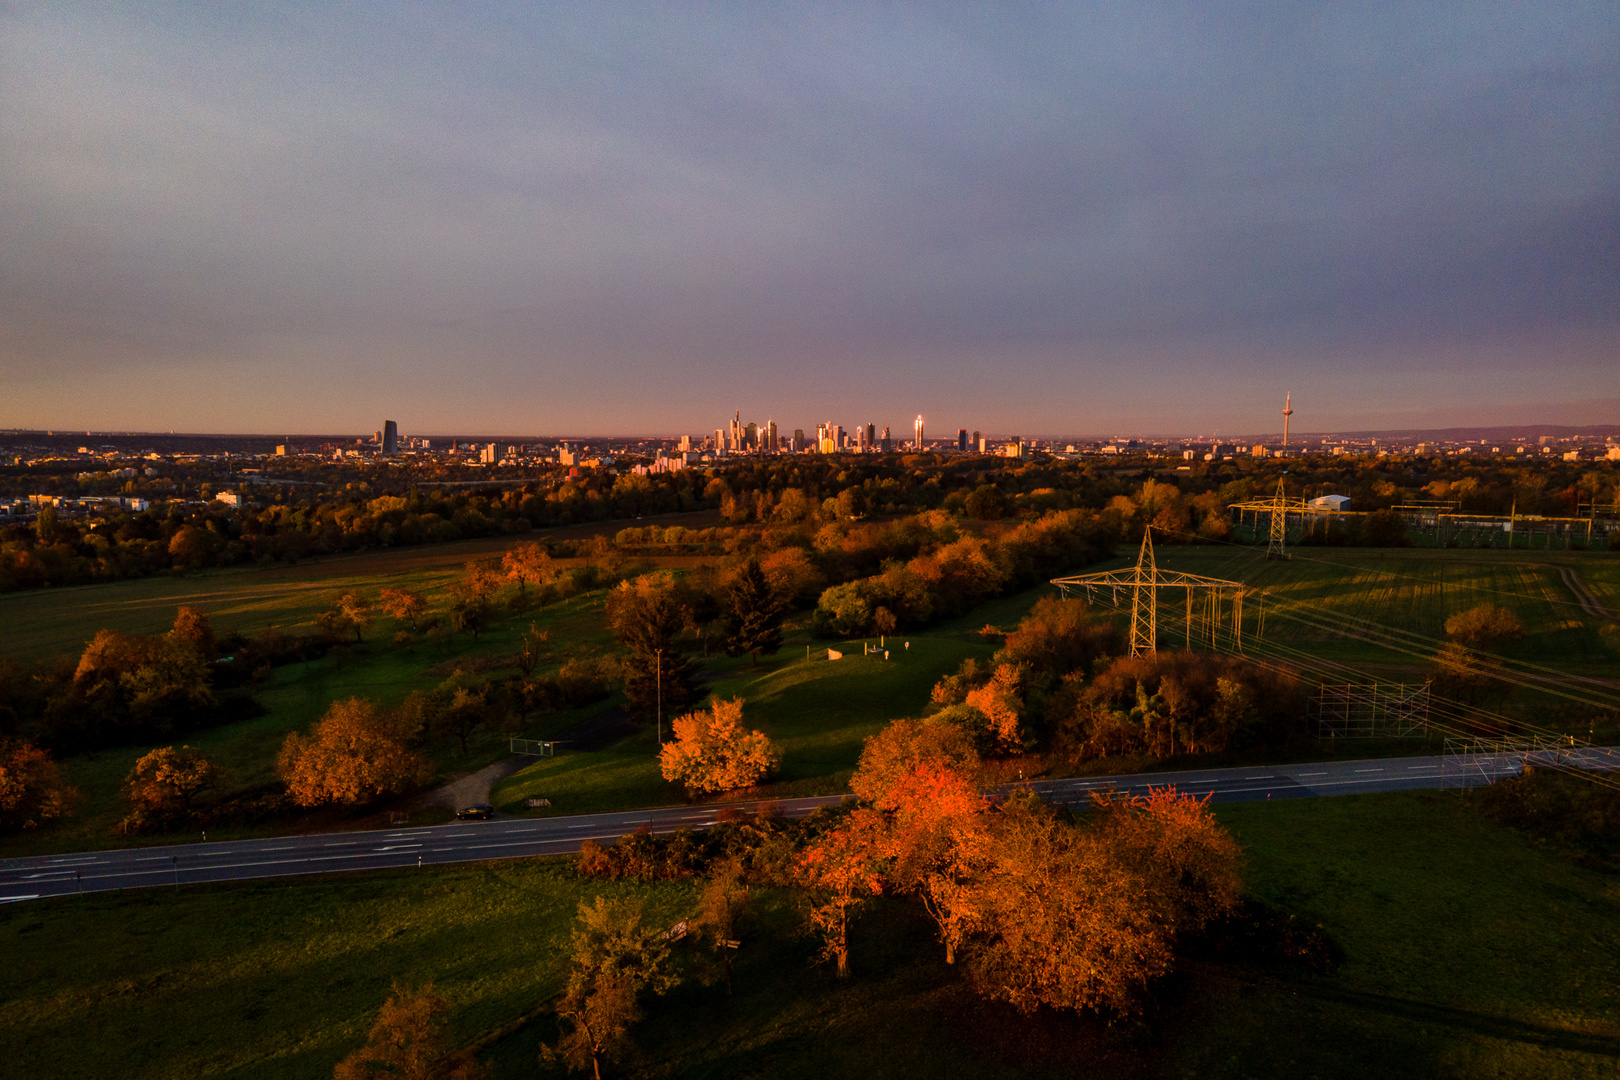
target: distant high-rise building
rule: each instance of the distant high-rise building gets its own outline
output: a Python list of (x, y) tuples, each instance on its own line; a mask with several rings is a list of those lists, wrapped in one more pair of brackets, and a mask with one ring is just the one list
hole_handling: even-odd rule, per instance
[(883, 452), (888, 452), (892, 450), (892, 441), (890, 428), (885, 426), (882, 433), (880, 446)]
[(372, 443), (380, 446), (382, 442), (382, 432), (377, 430), (374, 434)]
[(494, 443), (490, 443), (480, 449), (480, 462), (487, 464), (497, 464), (500, 460), (500, 455), (498, 446)]
[(801, 453), (807, 448), (807, 442), (803, 429), (795, 429), (791, 441), (790, 448), (793, 453)]
[(287, 456), (288, 452), (288, 448), (286, 444), (276, 445), (276, 451), (275, 449), (276, 456)]
[(681, 452), (690, 452), (692, 449), (690, 435), (684, 435), (680, 437), (678, 448)]
[(743, 445), (745, 450), (752, 451), (758, 451), (761, 447), (759, 430), (756, 424), (748, 423), (743, 430)]
[(922, 415), (917, 415), (914, 425), (914, 448), (918, 450), (923, 449), (924, 443), (924, 421)]
[(761, 448), (764, 453), (773, 454), (777, 452), (779, 448), (777, 428), (773, 418), (768, 420), (764, 428), (763, 443)]
[(398, 435), (396, 422), (392, 420), (386, 420), (381, 439), (382, 446), (381, 451), (384, 455), (393, 455), (398, 453)]
[(969, 449), (968, 434), (967, 429), (959, 429), (957, 437), (957, 449), (961, 452), (965, 452)]
[(873, 452), (876, 448), (876, 436), (875, 425), (870, 422), (864, 427), (864, 449), (868, 452)]
[(980, 432), (975, 431), (972, 437), (973, 443), (977, 453), (982, 454), (987, 453), (987, 439)]

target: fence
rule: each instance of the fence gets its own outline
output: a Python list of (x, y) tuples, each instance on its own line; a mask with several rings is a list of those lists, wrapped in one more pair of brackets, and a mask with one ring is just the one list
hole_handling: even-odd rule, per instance
[(524, 755), (544, 757), (555, 756), (555, 742), (513, 738), (510, 741), (510, 753), (517, 755)]

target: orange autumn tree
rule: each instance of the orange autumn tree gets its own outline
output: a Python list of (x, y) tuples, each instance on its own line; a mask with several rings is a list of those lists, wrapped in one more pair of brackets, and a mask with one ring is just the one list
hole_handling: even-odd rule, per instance
[(689, 792), (699, 795), (728, 791), (753, 786), (774, 770), (779, 762), (779, 755), (773, 743), (761, 732), (744, 728), (742, 724), (743, 700), (739, 698), (730, 701), (715, 700), (709, 710), (698, 710), (673, 720), (674, 738), (660, 749), (661, 772), (666, 780), (683, 784)]
[(980, 935), (973, 944), (973, 973), (980, 990), (1028, 1012), (1040, 1007), (1101, 1010), (1127, 1016), (1140, 1011), (1147, 986), (1170, 970), (1178, 937), (1235, 908), (1241, 895), (1240, 850), (1202, 801), (1162, 788), (1141, 799), (1099, 799), (1103, 820), (1089, 828), (1067, 824), (1033, 798), (1011, 798), (998, 815), (990, 861), (980, 880)]
[(977, 889), (982, 934), (972, 942), (970, 970), (979, 992), (1030, 1013), (1041, 1007), (1078, 1010), (1097, 1009), (1127, 1016), (1140, 1011), (1144, 987), (1170, 970), (1173, 957), (1170, 938), (1159, 918), (1146, 880), (1093, 829), (1075, 828), (1032, 799), (1009, 800), (998, 819), (992, 859)]
[(1150, 889), (1163, 907), (1160, 915), (1172, 936), (1203, 928), (1209, 922), (1236, 909), (1243, 894), (1241, 847), (1208, 809), (1209, 797), (1198, 799), (1169, 787), (1149, 789), (1149, 795), (1124, 798), (1097, 797), (1093, 799), (1106, 813), (1100, 829), (1117, 853), (1150, 883)]
[(976, 775), (981, 763), (970, 736), (955, 724), (902, 718), (893, 722), (865, 742), (851, 785), (856, 796), (884, 810), (894, 810), (891, 790), (903, 781), (917, 764), (928, 763), (951, 769), (970, 777)]
[(58, 767), (49, 752), (21, 739), (0, 737), (0, 834), (34, 828), (71, 813), (80, 798), (78, 791), (63, 781)]
[(958, 948), (981, 921), (982, 907), (979, 881), (990, 862), (994, 842), (987, 800), (968, 776), (940, 764), (923, 762), (913, 766), (888, 793), (891, 811), (885, 852), (892, 861), (892, 876), (901, 887), (917, 895), (938, 927), (947, 964), (954, 964)]
[(887, 815), (882, 852), (890, 860), (896, 885), (918, 895), (938, 927), (949, 964), (954, 962), (957, 950), (978, 919), (976, 880), (987, 860), (990, 842), (987, 801), (976, 787), (980, 762), (969, 735), (956, 725), (902, 718), (867, 740), (851, 785), (856, 794)]
[(369, 1032), (366, 1045), (344, 1057), (334, 1069), (334, 1080), (367, 1080), (385, 1078), (392, 1080), (427, 1080), (436, 1076), (447, 1080), (483, 1080), (490, 1071), (466, 1052), (446, 1058), (449, 1042), (447, 1002), (435, 992), (432, 982), (414, 990), (396, 983)]
[(1019, 664), (999, 663), (990, 681), (984, 685), (972, 690), (966, 695), (965, 703), (978, 710), (986, 717), (989, 734), (995, 747), (1002, 752), (1013, 752), (1022, 748), (1023, 734), (1020, 729), (1023, 705), (1024, 668)]
[(355, 697), (334, 702), (306, 736), (293, 731), (286, 739), (279, 755), (278, 768), (294, 801), (305, 808), (330, 803), (357, 805), (406, 790), (432, 776), (429, 762), (409, 747), (413, 724), (406, 716), (381, 710), (374, 702)]
[(835, 961), (838, 978), (849, 977), (849, 928), (859, 907), (869, 897), (882, 892), (884, 855), (887, 844), (887, 823), (880, 812), (862, 807), (847, 816), (844, 821), (815, 840), (801, 853), (797, 869), (797, 881), (811, 892), (812, 904), (807, 917), (812, 931), (822, 940), (821, 959)]

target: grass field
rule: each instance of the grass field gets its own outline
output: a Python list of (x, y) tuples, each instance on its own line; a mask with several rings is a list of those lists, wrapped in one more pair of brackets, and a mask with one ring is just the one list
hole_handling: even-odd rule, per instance
[[(1160, 566), (1231, 580), (1327, 611), (1411, 630), (1439, 643), (1447, 615), (1487, 600), (1515, 609), (1530, 631), (1512, 654), (1575, 673), (1612, 678), (1620, 668), (1620, 635), (1583, 613), (1557, 574), (1558, 565), (1572, 565), (1599, 597), (1620, 588), (1620, 561), (1603, 554), (1411, 549), (1299, 549), (1288, 562), (1268, 562), (1253, 548), (1162, 546)], [(864, 739), (890, 720), (922, 711), (931, 685), (968, 656), (987, 657), (993, 649), (976, 631), (987, 623), (1010, 629), (1048, 586), (990, 601), (964, 617), (910, 636), (912, 650), (891, 647), (889, 662), (861, 656), (860, 642), (842, 642), (843, 661), (804, 660), (806, 644), (821, 658), (827, 645), (792, 630), (782, 652), (754, 669), (746, 660), (711, 660), (709, 691), (746, 698), (746, 722), (767, 732), (784, 752), (781, 775), (755, 795), (765, 798), (844, 791)], [(493, 552), (508, 540), (370, 553), (295, 567), (214, 573), (0, 597), (0, 656), (18, 639), (49, 652), (52, 642), (81, 642), (104, 624), (127, 630), (162, 630), (181, 601), (211, 606), (221, 627), (307, 622), (343, 588), (402, 584), (431, 592), (455, 576), (468, 558)], [(461, 635), (443, 652), (424, 641), (406, 652), (385, 642), (384, 619), (364, 647), (346, 647), (319, 661), (277, 669), (259, 695), (267, 714), (188, 737), (227, 767), (232, 790), (250, 790), (273, 781), (274, 756), (287, 732), (307, 727), (335, 699), (356, 693), (391, 703), (439, 681), (425, 669), (454, 659), (512, 652), (519, 631), (532, 620), (551, 633), (550, 669), (572, 656), (611, 650), (597, 595), (509, 617), (473, 642)], [(496, 804), (518, 813), (531, 795), (552, 799), (552, 814), (676, 803), (680, 793), (657, 774), (655, 733), (645, 730), (609, 749), (542, 760), (496, 789)], [(81, 814), (66, 826), (3, 841), (0, 854), (15, 855), (121, 844), (110, 830), (124, 812), (119, 787), (145, 746), (64, 761), (67, 776), (87, 797)], [(1246, 634), (1284, 635), (1288, 643), (1391, 679), (1419, 679), (1432, 655), (1422, 649), (1401, 653), (1271, 617), (1261, 629), (1265, 600), (1252, 598), (1246, 607)], [(505, 734), (480, 732), (465, 755), (444, 739), (431, 748), (442, 779), (504, 757)], [(520, 735), (555, 738), (587, 714), (568, 712), (538, 718)], [(1540, 707), (1521, 693), (1514, 709)], [(1173, 616), (1160, 629), (1174, 638)]]
[[(894, 718), (922, 713), (932, 685), (969, 656), (989, 656), (993, 647), (942, 634), (913, 637), (907, 650), (903, 638), (891, 643), (890, 660), (862, 655), (861, 641), (832, 643), (845, 653), (843, 660), (829, 661), (825, 641), (812, 646), (812, 659), (805, 660), (801, 640), (793, 639), (777, 657), (765, 658), (757, 671), (743, 661), (722, 669), (708, 688), (717, 698), (745, 698), (744, 723), (767, 733), (782, 753), (782, 768), (778, 778), (749, 794), (763, 799), (844, 792), (865, 740)], [(632, 806), (669, 804), (680, 801), (680, 790), (662, 779), (658, 769), (656, 731), (648, 727), (624, 742), (595, 753), (568, 753), (540, 761), (498, 785), (491, 799), (497, 807), (512, 813), (572, 814)], [(529, 812), (522, 808), (529, 797), (546, 797), (552, 804), (551, 810)]]
[[(793, 936), (794, 896), (766, 890), (738, 958), (737, 997), (694, 983), (651, 1005), (635, 1057), (616, 1073), (665, 1077), (1039, 1077), (1076, 1074), (1130, 1077), (1612, 1077), (1620, 1050), (1620, 888), (1614, 879), (1575, 866), (1477, 815), (1456, 794), (1414, 793), (1224, 806), (1218, 812), (1247, 848), (1252, 893), (1322, 924), (1346, 956), (1332, 976), (1230, 964), (1192, 963), (1161, 989), (1159, 1012), (1144, 1029), (1047, 1016), (1030, 1019), (975, 999), (909, 906), (884, 902), (855, 925), (853, 978), (845, 985), (808, 963), (809, 943)], [(434, 980), (453, 1005), (455, 1034), (468, 1039), (532, 1008), (559, 986), (568, 924), (578, 900), (599, 894), (646, 896), (661, 923), (690, 913), (691, 887), (578, 881), (554, 860), (99, 895), (7, 906), (0, 918), (0, 1054), (8, 1075), (66, 1077), (330, 1077), (332, 1063), (359, 1043), (391, 980)], [(554, 1027), (544, 1018), (488, 1050), (500, 1078), (534, 1076), (537, 1045)]]
[[(0, 659), (41, 660), (63, 655), (77, 656), (98, 630), (113, 629), (128, 633), (156, 633), (170, 628), (179, 605), (197, 606), (208, 612), (218, 633), (258, 634), (272, 625), (289, 631), (310, 627), (337, 595), (352, 588), (373, 596), (383, 587), (403, 587), (433, 594), (458, 577), (466, 561), (497, 555), (516, 544), (547, 538), (571, 538), (614, 533), (628, 525), (681, 524), (697, 529), (718, 523), (717, 511), (649, 518), (632, 523), (616, 521), (439, 545), (385, 549), (323, 558), (298, 565), (225, 569), (178, 576), (159, 576), (100, 584), (0, 594)], [(675, 556), (655, 561), (682, 566), (699, 559)]]
[[(1620, 557), (1605, 553), (1422, 549), (1357, 549), (1295, 548), (1287, 561), (1267, 561), (1261, 549), (1228, 546), (1190, 547), (1161, 546), (1155, 550), (1160, 568), (1241, 582), (1251, 590), (1245, 601), (1244, 634), (1277, 637), (1329, 658), (1359, 664), (1416, 668), (1425, 666), (1443, 641), (1448, 616), (1486, 602), (1511, 609), (1528, 629), (1524, 640), (1508, 652), (1515, 658), (1548, 664), (1573, 674), (1613, 676), (1620, 657), (1620, 637), (1586, 614), (1559, 576), (1559, 566), (1572, 567), (1598, 596), (1613, 596), (1620, 587)], [(1428, 651), (1398, 652), (1277, 615), (1287, 603), (1303, 603), (1328, 616), (1340, 615), (1421, 634), (1432, 644)], [(1171, 639), (1182, 625), (1171, 603), (1169, 620), (1161, 609), (1160, 632)], [(1282, 601), (1266, 611), (1267, 599)]]
[[(288, 732), (306, 729), (338, 698), (359, 694), (392, 706), (414, 690), (430, 690), (441, 680), (430, 670), (437, 665), (514, 651), (519, 636), (531, 621), (552, 635), (541, 670), (554, 670), (571, 656), (601, 651), (612, 644), (601, 622), (601, 593), (517, 614), (482, 634), (476, 644), (463, 634), (442, 651), (424, 641), (407, 650), (379, 641), (337, 649), (319, 660), (277, 668), (256, 695), (264, 714), (185, 736), (183, 741), (204, 751), (227, 771), (222, 795), (255, 790), (275, 780), (275, 758)], [(170, 842), (177, 837), (125, 838), (112, 831), (126, 811), (121, 785), (137, 759), (151, 747), (141, 745), (68, 758), (62, 762), (63, 773), (85, 798), (75, 816), (49, 829), (0, 839), (0, 856), (10, 857), (53, 851), (92, 849), (138, 842)], [(466, 772), (507, 756), (507, 734), (481, 729), (474, 734), (464, 757), (455, 741), (441, 737), (427, 746), (441, 778)], [(264, 834), (271, 826), (215, 831), (216, 838)], [(551, 715), (550, 722), (564, 726), (578, 722), (583, 712), (572, 710)], [(317, 820), (314, 827), (335, 827), (342, 819), (334, 815)]]

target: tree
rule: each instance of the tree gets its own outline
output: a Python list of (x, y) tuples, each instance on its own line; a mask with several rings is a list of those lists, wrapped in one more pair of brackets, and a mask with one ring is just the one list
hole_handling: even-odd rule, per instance
[(982, 484), (967, 496), (965, 503), (965, 510), (968, 516), (980, 520), (996, 520), (1002, 517), (1004, 510), (1004, 502), (998, 489), (993, 484)]
[(443, 1065), (448, 1045), (447, 1019), (449, 1007), (430, 982), (414, 990), (395, 982), (391, 993), (370, 1030), (366, 1045), (345, 1057), (334, 1069), (334, 1080), (368, 1080), (385, 1077), (394, 1080), (427, 1080), (435, 1076), (453, 1080), (480, 1080), (490, 1074), (488, 1069), (475, 1061), (470, 1054), (459, 1054)]
[(1042, 1006), (1059, 1009), (1100, 1009), (1127, 1016), (1139, 1011), (1145, 986), (1171, 969), (1171, 938), (1144, 879), (1095, 832), (1066, 824), (1032, 799), (1010, 800), (998, 818), (991, 860), (977, 891), (982, 932), (970, 949), (970, 971), (979, 991), (1030, 1013)]
[(1522, 639), (1525, 629), (1520, 619), (1508, 609), (1486, 603), (1448, 617), (1445, 626), (1446, 633), (1450, 641), (1469, 648), (1491, 650)]
[(397, 714), (386, 713), (373, 702), (353, 696), (333, 703), (307, 736), (294, 732), (288, 735), (278, 758), (278, 768), (295, 803), (308, 807), (326, 803), (361, 804), (405, 790), (428, 779), (432, 771), (426, 759), (409, 748), (409, 722)]
[(357, 644), (363, 642), (363, 633), (374, 620), (370, 605), (358, 592), (349, 591), (338, 597), (332, 608), (318, 617), (317, 623), (329, 633), (340, 638), (352, 632)]
[(625, 581), (611, 591), (606, 602), (607, 625), (618, 641), (631, 650), (631, 657), (624, 663), (625, 687), (631, 708), (643, 717), (653, 717), (660, 697), (665, 708), (673, 709), (689, 704), (696, 696), (693, 684), (695, 666), (680, 635), (692, 626), (691, 602), (673, 576), (660, 573)]
[(176, 620), (169, 634), (169, 639), (172, 643), (192, 648), (204, 661), (213, 661), (218, 652), (216, 636), (207, 613), (197, 607), (181, 606), (178, 610)]
[(476, 644), (479, 633), (493, 620), (496, 611), (495, 596), (500, 584), (500, 579), (491, 567), (475, 559), (465, 564), (463, 578), (449, 587), (452, 599), (450, 614), (453, 625), (457, 631), (470, 632)]
[(1113, 847), (1150, 885), (1150, 892), (1159, 902), (1169, 905), (1165, 915), (1171, 935), (1200, 930), (1214, 919), (1237, 909), (1243, 894), (1242, 849), (1209, 810), (1209, 795), (1200, 800), (1171, 786), (1149, 789), (1148, 795), (1125, 798), (1094, 797), (1094, 801), (1106, 812), (1100, 830)]
[(900, 887), (917, 894), (938, 927), (947, 965), (955, 962), (957, 950), (982, 918), (978, 881), (991, 858), (993, 842), (988, 814), (989, 803), (966, 773), (940, 760), (915, 762), (886, 793), (885, 802), (892, 808), (886, 853), (892, 861), (892, 875)]
[(24, 740), (13, 738), (0, 738), (0, 833), (11, 833), (36, 827), (71, 813), (79, 798), (78, 791), (63, 781), (58, 768), (48, 752)]
[(894, 811), (899, 805), (895, 792), (918, 766), (927, 764), (947, 768), (971, 779), (977, 775), (981, 762), (970, 737), (957, 725), (913, 719), (897, 720), (866, 740), (850, 788), (859, 797), (885, 811)]
[(733, 994), (733, 961), (735, 945), (748, 904), (749, 892), (745, 884), (743, 864), (739, 858), (733, 857), (716, 864), (700, 898), (697, 924), (713, 949), (723, 959), (728, 997)]
[(785, 606), (772, 588), (756, 559), (749, 559), (733, 576), (726, 588), (721, 620), (727, 656), (738, 656), (751, 652), (756, 666), (761, 652), (772, 655), (781, 648)]
[(700, 795), (751, 787), (776, 768), (780, 754), (766, 735), (742, 726), (743, 699), (738, 698), (731, 701), (714, 700), (709, 710), (701, 710), (678, 717), (672, 723), (674, 738), (660, 749), (661, 771), (666, 780), (682, 783), (689, 792)]
[(449, 702), (437, 713), (435, 726), (457, 738), (462, 755), (467, 753), (467, 742), (472, 732), (488, 720), (488, 687), (482, 686), (454, 685)]
[(530, 585), (539, 586), (549, 581), (556, 574), (556, 565), (544, 547), (538, 543), (529, 542), (517, 545), (503, 555), (502, 568), (508, 578), (518, 583), (521, 590)]
[(883, 814), (863, 807), (849, 814), (838, 826), (823, 834), (802, 852), (797, 866), (798, 883), (810, 890), (812, 898), (808, 914), (810, 929), (822, 939), (821, 960), (835, 962), (838, 978), (849, 977), (849, 928), (864, 900), (883, 891), (883, 854), (887, 846), (886, 823)]
[(520, 640), (519, 649), (514, 655), (514, 662), (524, 679), (527, 679), (537, 666), (544, 653), (544, 648), (549, 640), (549, 632), (539, 630), (533, 622)]
[(136, 814), (144, 816), (170, 814), (189, 810), (196, 796), (218, 785), (221, 778), (220, 768), (199, 751), (186, 745), (155, 749), (140, 758), (126, 780), (126, 794)]
[(643, 925), (644, 907), (641, 901), (597, 899), (591, 905), (581, 904), (574, 934), (571, 971), (557, 1014), (565, 1027), (557, 1047), (543, 1047), (542, 1063), (559, 1056), (571, 1070), (589, 1067), (600, 1080), (602, 1061), (614, 1059), (628, 1046), (628, 1030), (641, 1016), (639, 997), (643, 991), (661, 995), (678, 982), (671, 963), (667, 935)]
[(1001, 657), (1011, 662), (1025, 664), (1032, 671), (1060, 675), (1079, 670), (1089, 674), (1098, 657), (1119, 651), (1119, 633), (1111, 623), (1093, 618), (1088, 604), (1078, 599), (1042, 597), (1006, 638)]
[(996, 748), (1005, 752), (1015, 751), (1022, 748), (1023, 736), (1020, 726), (1023, 704), (1024, 667), (1017, 664), (1004, 663), (998, 664), (989, 682), (969, 692), (964, 703), (982, 712), (987, 720), (989, 738)]
[(397, 621), (406, 623), (410, 629), (415, 630), (418, 622), (427, 612), (427, 602), (421, 594), (407, 589), (399, 588), (385, 588), (380, 592), (379, 603), (386, 614)]

